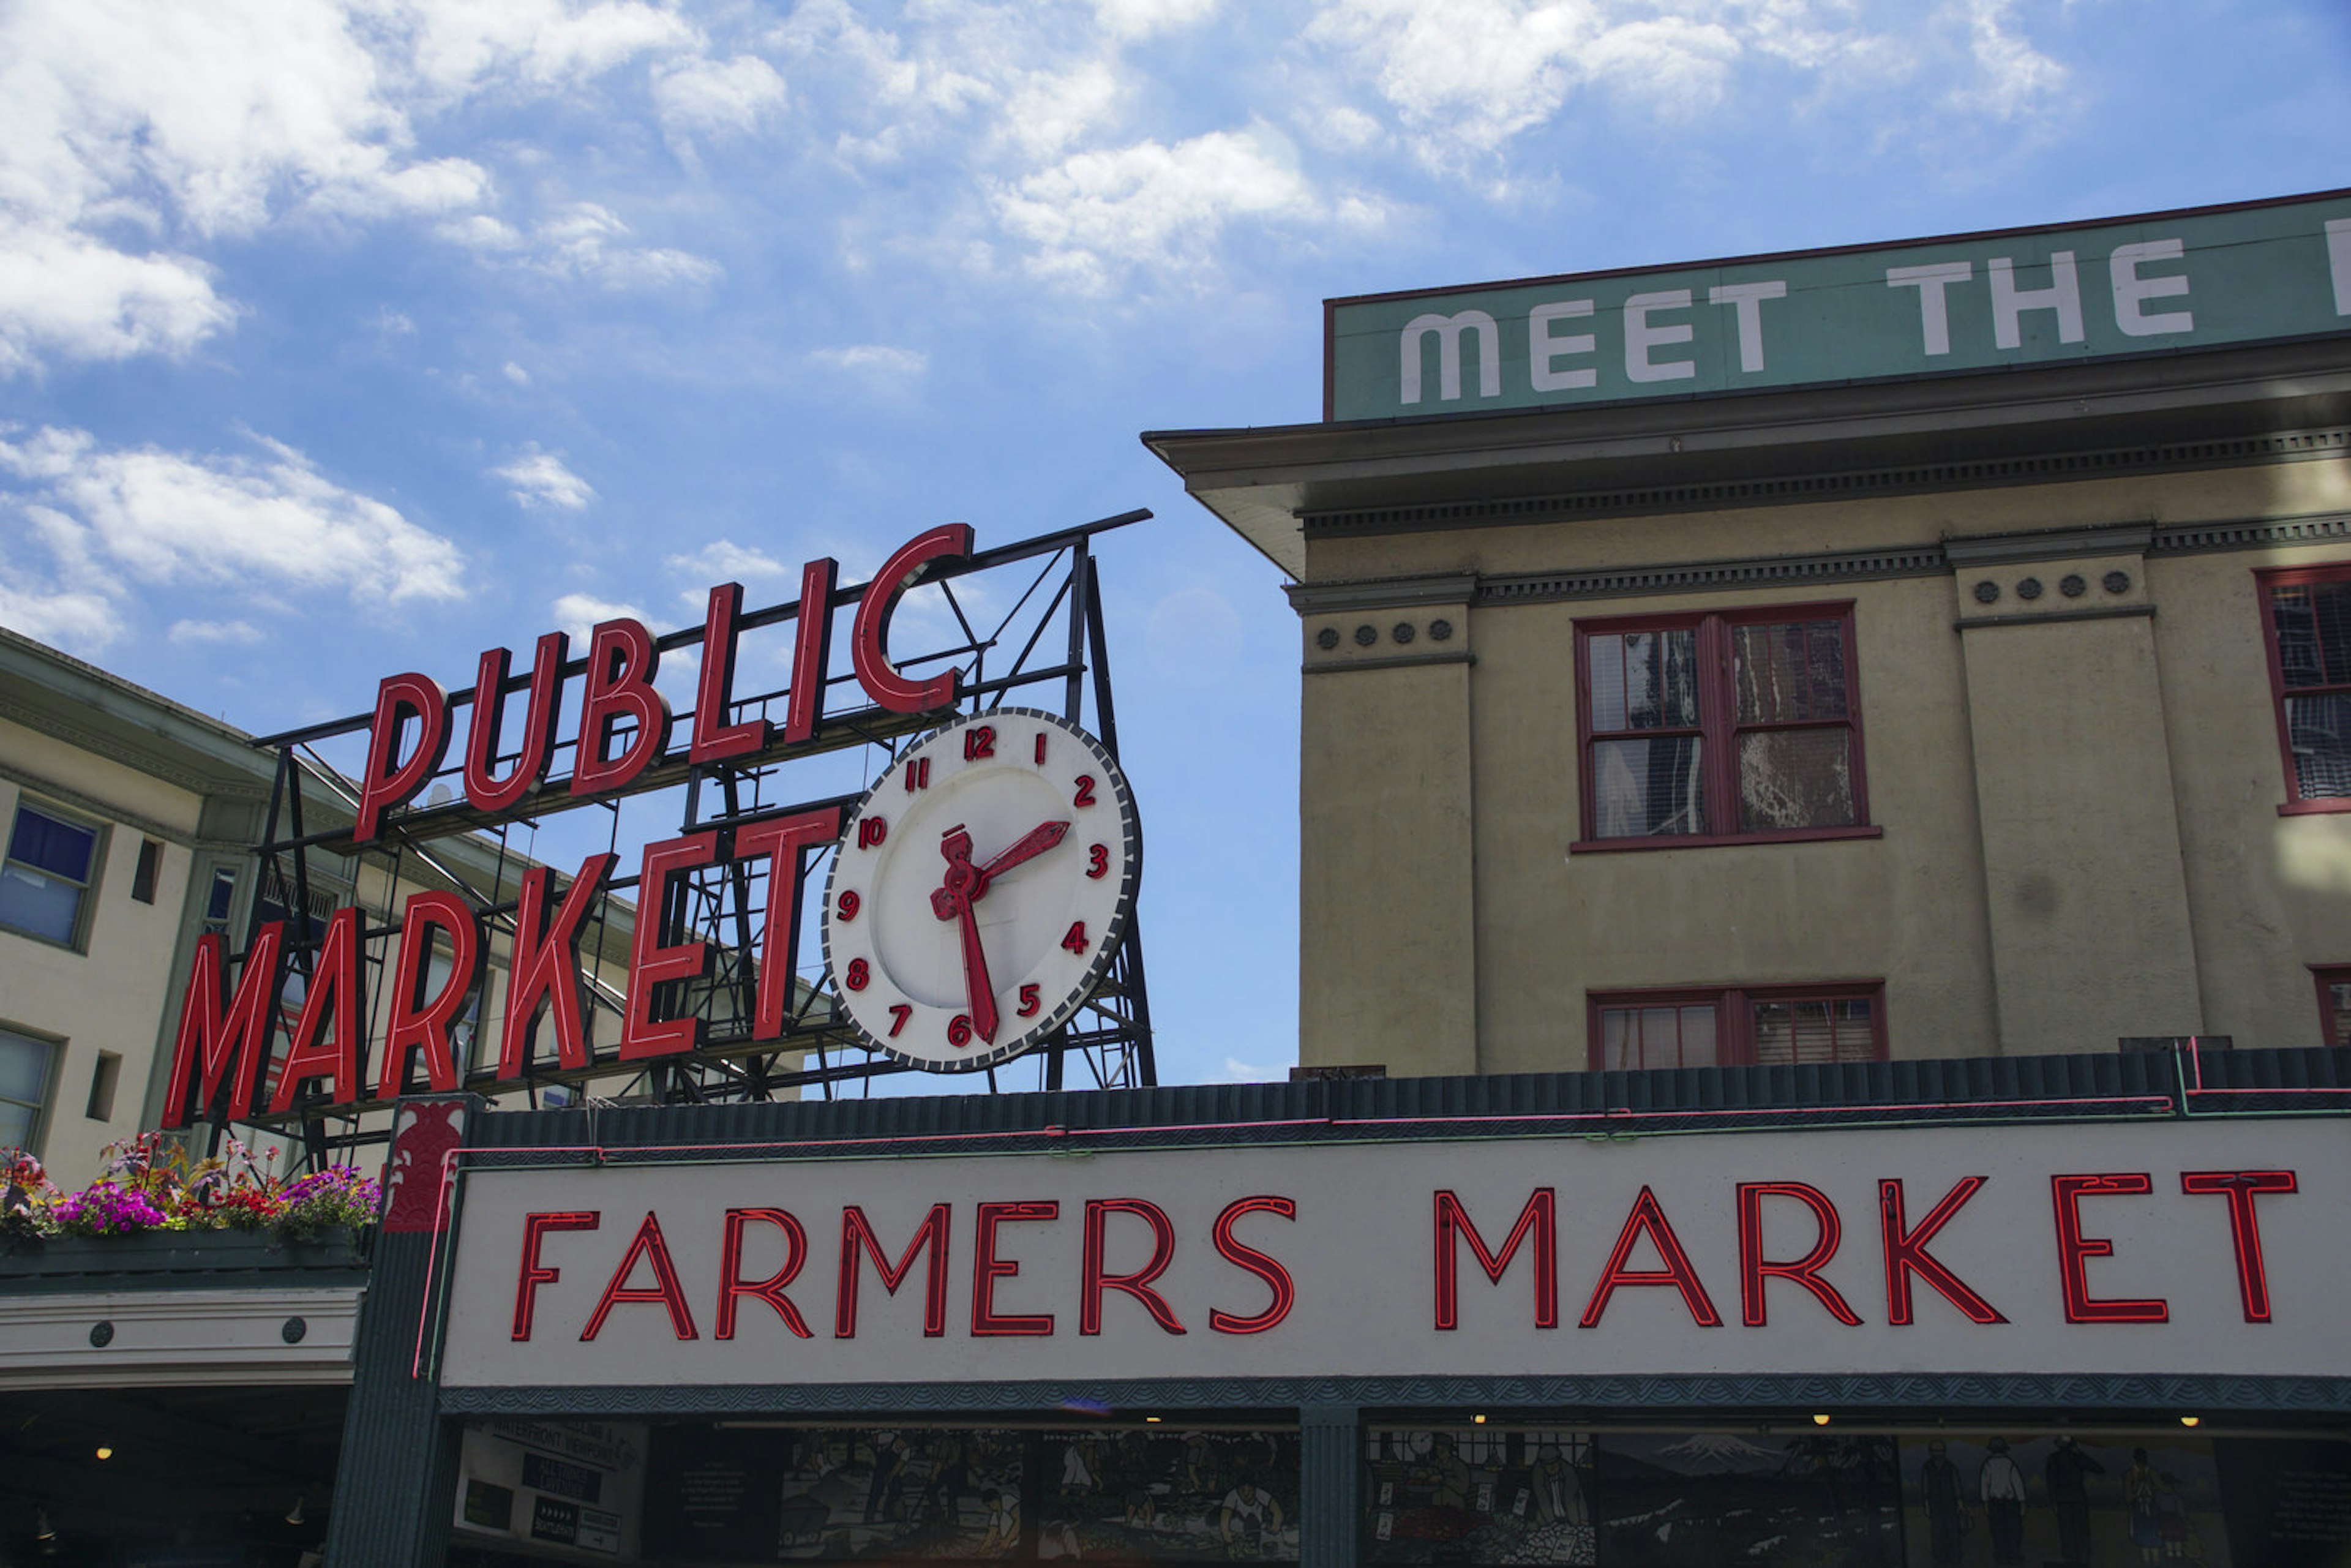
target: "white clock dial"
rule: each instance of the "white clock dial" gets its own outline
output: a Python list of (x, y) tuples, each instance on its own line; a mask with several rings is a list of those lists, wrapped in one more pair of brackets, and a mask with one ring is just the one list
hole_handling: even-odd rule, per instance
[(826, 966), (840, 1008), (872, 1047), (914, 1065), (947, 1071), (985, 1068), (1040, 1044), (1084, 1004), (1126, 931), (1139, 879), (1142, 841), (1132, 793), (1115, 762), (1095, 739), (1068, 722), (1040, 710), (1005, 708), (944, 726), (908, 748), (870, 789), (846, 824), (826, 887), (822, 931)]

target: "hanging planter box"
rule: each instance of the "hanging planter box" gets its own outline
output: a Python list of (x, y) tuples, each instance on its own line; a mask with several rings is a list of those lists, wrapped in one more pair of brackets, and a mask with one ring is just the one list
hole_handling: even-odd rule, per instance
[(317, 1270), (353, 1271), (366, 1268), (370, 1231), (335, 1227), (312, 1238), (296, 1239), (272, 1231), (148, 1231), (101, 1237), (11, 1238), (0, 1242), (0, 1288), (39, 1281), (72, 1281), (78, 1288), (104, 1279), (153, 1284), (211, 1274)]

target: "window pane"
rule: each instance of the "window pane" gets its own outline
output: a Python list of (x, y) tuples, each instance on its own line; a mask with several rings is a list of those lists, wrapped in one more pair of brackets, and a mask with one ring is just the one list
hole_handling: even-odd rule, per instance
[(1695, 631), (1682, 630), (1608, 634), (1591, 638), (1586, 647), (1592, 679), (1593, 728), (1595, 732), (1697, 726), (1698, 708)]
[(1716, 1008), (1711, 1004), (1684, 1005), (1678, 1009), (1681, 1050), (1679, 1065), (1689, 1067), (1712, 1067), (1719, 1061), (1716, 1040)]
[(51, 1047), (48, 1043), (9, 1033), (0, 1033), (0, 1099), (35, 1107), (41, 1103), (47, 1079)]
[(0, 871), (0, 925), (66, 945), (72, 941), (82, 892), (80, 887), (11, 862)]
[(1696, 737), (1645, 740), (1597, 741), (1592, 746), (1594, 834), (1601, 839), (1706, 832), (1700, 776), (1701, 745)]
[(1600, 1067), (1604, 1071), (1620, 1071), (1636, 1064), (1628, 1056), (1628, 1047), (1632, 1033), (1630, 1026), (1631, 1012), (1623, 1009), (1603, 1009), (1600, 1014), (1602, 1046)]
[(2302, 799), (2351, 796), (2351, 694), (2286, 698), (2287, 727)]
[(1740, 723), (1840, 718), (1847, 716), (1844, 648), (1841, 621), (1824, 620), (1777, 624), (1741, 625), (1732, 628), (1737, 714)]
[(8, 859), (75, 883), (87, 883), (96, 839), (96, 830), (51, 818), (29, 807), (19, 806), (12, 835)]
[(0, 1148), (26, 1148), (31, 1145), (36, 1112), (32, 1109), (0, 1101)]
[(1742, 733), (1738, 739), (1741, 831), (1754, 832), (1855, 824), (1857, 820), (1852, 779), (1850, 731), (1842, 727)]
[(1838, 1000), (1761, 1001), (1752, 1008), (1756, 1062), (1777, 1065), (1870, 1060), (1876, 1053), (1871, 1026), (1872, 1004), (1866, 998)]
[(2335, 1046), (2351, 1046), (2351, 981), (2337, 981), (2329, 983), (2327, 989), (2330, 1004), (2328, 1022), (2328, 1041)]
[(2333, 685), (2351, 681), (2351, 583), (2335, 582), (2313, 585), (2310, 591), (2313, 603), (2315, 638), (2325, 681)]

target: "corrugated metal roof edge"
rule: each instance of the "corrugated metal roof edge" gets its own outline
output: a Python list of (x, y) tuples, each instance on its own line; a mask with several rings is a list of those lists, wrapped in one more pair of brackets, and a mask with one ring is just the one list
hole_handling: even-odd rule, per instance
[(469, 1119), (467, 1144), (478, 1151), (582, 1149), (672, 1159), (790, 1145), (942, 1146), (984, 1141), (1001, 1147), (1188, 1143), (1239, 1143), (1458, 1136), (1468, 1123), (1493, 1130), (1583, 1132), (1597, 1134), (1897, 1123), (1983, 1124), (2018, 1121), (2277, 1114), (2294, 1112), (2351, 1114), (2351, 1048), (2282, 1049), (1914, 1060), (1841, 1064), (1165, 1086), (1147, 1089), (701, 1105), (686, 1104), (484, 1113)]

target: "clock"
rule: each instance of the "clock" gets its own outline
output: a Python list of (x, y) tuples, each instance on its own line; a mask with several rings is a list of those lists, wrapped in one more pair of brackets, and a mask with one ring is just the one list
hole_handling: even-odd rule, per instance
[(909, 1064), (946, 1072), (987, 1068), (1040, 1044), (1080, 1009), (1107, 968), (1131, 919), (1142, 862), (1139, 822), (1131, 790), (1116, 763), (1096, 738), (1046, 711), (1008, 707), (949, 723), (911, 746), (870, 789), (847, 821), (825, 888), (821, 931), (825, 965), (840, 1010), (872, 1047)]

